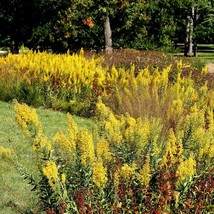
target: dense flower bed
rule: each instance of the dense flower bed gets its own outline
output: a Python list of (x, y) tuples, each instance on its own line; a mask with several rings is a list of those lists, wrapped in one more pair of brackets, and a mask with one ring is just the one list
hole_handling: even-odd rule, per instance
[[(69, 111), (74, 113), (74, 108), (83, 103), (89, 102), (95, 121), (95, 128), (91, 131), (77, 127), (69, 113), (66, 133), (59, 130), (51, 140), (43, 133), (43, 129), (35, 110), (24, 104), (14, 101), (17, 122), (31, 143), (32, 149), (38, 174), (35, 178), (27, 173), (23, 168), (19, 167), (20, 172), (29, 180), (34, 189), (40, 197), (40, 207), (48, 213), (179, 213), (208, 213), (213, 211), (214, 165), (214, 91), (209, 89), (206, 82), (202, 85), (197, 85), (192, 78), (192, 72), (187, 75), (182, 75), (186, 68), (191, 69), (190, 65), (178, 61), (176, 70), (172, 71), (171, 65), (163, 69), (153, 69), (147, 68), (136, 71), (134, 65), (129, 69), (111, 67), (110, 69), (101, 67), (101, 58), (88, 60), (82, 55), (56, 55), (30, 52), (26, 55), (15, 56), (10, 55), (6, 58), (0, 60), (0, 66), (2, 74), (0, 83), (2, 92), (6, 88), (17, 93), (18, 100), (25, 101), (23, 94), (26, 89), (26, 98), (30, 99), (28, 90), (37, 91), (43, 103), (47, 105), (47, 101), (53, 104), (54, 98), (70, 104)], [(2, 156), (10, 158), (16, 155), (14, 151), (1, 147), (0, 152)], [(205, 67), (198, 74), (198, 78), (203, 77), (207, 71)], [(6, 96), (6, 92), (1, 94)]]

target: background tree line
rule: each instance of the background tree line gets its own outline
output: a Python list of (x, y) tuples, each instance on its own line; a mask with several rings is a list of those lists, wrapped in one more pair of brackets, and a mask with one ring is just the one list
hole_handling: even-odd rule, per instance
[(199, 43), (214, 43), (214, 0), (27, 0), (1, 0), (0, 5), (0, 47), (12, 47), (17, 51), (19, 46), (23, 44), (28, 47), (34, 49), (44, 49), (49, 47), (55, 52), (64, 52), (68, 49), (72, 50), (76, 50), (80, 48), (99, 50), (105, 48), (126, 48), (149, 49), (161, 49), (166, 51), (171, 50), (175, 42), (185, 42), (187, 38), (191, 38)]

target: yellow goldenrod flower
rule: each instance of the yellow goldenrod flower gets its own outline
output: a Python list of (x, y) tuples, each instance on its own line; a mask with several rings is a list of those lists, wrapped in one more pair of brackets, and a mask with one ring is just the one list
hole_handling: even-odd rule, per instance
[(214, 125), (210, 126), (208, 130), (205, 131), (207, 132), (203, 132), (203, 135), (198, 137), (198, 140), (200, 140), (200, 142), (198, 142), (199, 148), (197, 159), (198, 160), (203, 162), (204, 163), (209, 164), (210, 162), (214, 157), (214, 126), (212, 126)]
[(155, 157), (159, 157), (157, 156), (159, 155), (161, 151), (161, 147), (162, 147), (159, 141), (159, 139), (161, 136), (161, 132), (163, 128), (163, 126), (161, 122), (160, 118), (156, 119), (153, 119), (150, 125), (150, 129), (149, 138), (150, 140), (153, 144), (153, 152)]
[(61, 132), (60, 131), (56, 133), (52, 140), (54, 145), (59, 149), (65, 153), (69, 156), (71, 157), (72, 156), (75, 154), (75, 150), (76, 148), (74, 142), (70, 141), (70, 139)]
[(47, 152), (50, 152), (52, 148), (51, 142), (50, 142), (46, 136), (42, 136), (35, 138), (35, 139), (33, 143), (33, 149), (37, 150), (41, 148), (45, 148)]
[(179, 118), (182, 114), (184, 109), (183, 108), (183, 104), (181, 99), (178, 99), (173, 101), (171, 106), (168, 112), (167, 111), (168, 115), (168, 119), (170, 119), (170, 118), (174, 120), (175, 121), (179, 119)]
[(137, 120), (137, 122), (135, 128), (135, 134), (134, 132), (135, 138), (135, 142), (137, 151), (136, 155), (139, 156), (141, 155), (145, 147), (149, 142), (150, 133), (151, 131), (150, 127), (150, 123), (149, 120), (142, 121), (139, 117)]
[(172, 65), (170, 65), (162, 71), (161, 76), (161, 83), (162, 93), (165, 94), (168, 87), (169, 78), (168, 77), (169, 73), (171, 69)]
[(49, 76), (45, 75), (43, 79), (45, 83), (46, 82), (49, 80)]
[(192, 153), (189, 158), (186, 160), (181, 162), (179, 166), (178, 167), (178, 168), (177, 172), (179, 176), (179, 181), (182, 181), (189, 177), (193, 176), (195, 174), (196, 170), (196, 163), (195, 158), (194, 160)]
[(203, 75), (208, 73), (208, 66), (206, 64), (206, 66), (202, 68), (201, 73)]
[(177, 69), (181, 72), (183, 67), (183, 63), (181, 59), (177, 64)]
[(160, 165), (165, 166), (167, 167), (168, 165), (168, 161), (171, 164), (175, 163), (177, 160), (176, 158), (175, 160), (177, 149), (176, 140), (177, 140), (175, 135), (173, 129), (171, 129), (170, 128), (169, 133), (168, 139), (165, 146), (165, 152), (162, 159), (162, 164)]
[(214, 129), (214, 113), (212, 109), (210, 108), (209, 107), (206, 111), (206, 116), (208, 124), (209, 129)]
[(75, 100), (71, 100), (69, 101), (70, 105), (71, 105), (75, 104)]
[(47, 161), (46, 165), (45, 166), (42, 170), (44, 175), (47, 177), (49, 185), (50, 185), (52, 188), (58, 179), (58, 169), (56, 163), (53, 161)]
[(3, 158), (11, 158), (13, 155), (13, 151), (11, 149), (0, 146), (0, 156)]
[(114, 187), (117, 187), (119, 185), (120, 179), (120, 172), (117, 170), (114, 174)]
[(77, 125), (74, 121), (71, 115), (69, 113), (67, 114), (68, 128), (68, 135), (70, 140), (74, 147), (75, 147), (76, 141), (77, 139), (78, 129)]
[(122, 177), (129, 180), (132, 176), (134, 176), (137, 165), (136, 164), (132, 164), (132, 166), (127, 165), (129, 164), (124, 164), (121, 169), (121, 173), (120, 171)]
[(116, 119), (113, 113), (110, 113), (108, 117), (108, 120), (104, 121), (103, 120), (103, 125), (107, 135), (109, 142), (110, 142), (117, 145), (118, 144), (120, 144), (122, 142), (123, 138), (121, 130), (122, 130), (122, 125), (123, 125), (120, 120)]
[(124, 124), (126, 128), (124, 132), (124, 136), (127, 142), (131, 142), (131, 143), (135, 142), (136, 139), (135, 138), (136, 122), (136, 120), (132, 117), (130, 115), (126, 115), (125, 120), (125, 124)]
[(17, 102), (16, 101), (14, 106), (16, 114), (16, 119), (23, 131), (27, 136), (32, 137), (40, 136), (42, 132), (42, 127), (38, 119), (38, 117), (36, 113), (36, 110), (29, 107), (25, 104), (20, 104)]
[(147, 185), (149, 184), (150, 179), (151, 175), (150, 166), (150, 159), (148, 154), (145, 162), (143, 166), (140, 170), (138, 174), (137, 172), (137, 178), (140, 182), (141, 184), (146, 186)]
[(61, 181), (64, 185), (66, 181), (66, 176), (63, 172), (61, 175)]
[(110, 151), (109, 144), (106, 140), (103, 139), (99, 141), (96, 146), (96, 150), (97, 158), (103, 160), (103, 161), (105, 164), (110, 162), (112, 158), (112, 155)]
[(108, 118), (110, 113), (111, 113), (111, 110), (103, 104), (100, 98), (98, 98), (98, 102), (96, 104), (96, 115), (97, 115), (99, 120), (104, 120)]
[(93, 165), (93, 173), (92, 178), (94, 183), (98, 188), (102, 188), (105, 187), (106, 184), (108, 180), (107, 175), (107, 171), (104, 166), (103, 167), (102, 161), (96, 161)]
[(81, 163), (84, 165), (88, 164), (92, 164), (95, 158), (94, 149), (94, 145), (93, 141), (92, 134), (89, 133), (87, 129), (84, 128), (79, 130), (77, 141), (77, 146), (80, 152), (80, 155)]

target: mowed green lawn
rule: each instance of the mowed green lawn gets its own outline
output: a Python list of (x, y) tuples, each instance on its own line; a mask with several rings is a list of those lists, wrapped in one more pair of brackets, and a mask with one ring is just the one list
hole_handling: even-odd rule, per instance
[[(37, 197), (35, 193), (31, 192), (32, 186), (28, 185), (28, 182), (23, 179), (20, 174), (10, 161), (3, 160), (0, 156), (0, 214), (6, 214), (29, 213), (37, 213)], [(2, 146), (13, 149), (15, 151), (16, 157), (14, 161), (25, 167), (26, 170), (36, 176), (35, 170), (35, 166), (33, 164), (33, 157), (31, 148), (31, 144), (30, 140), (25, 137), (16, 122), (14, 109), (13, 108), (13, 104), (0, 101), (0, 146)], [(37, 109), (38, 116), (43, 125), (44, 132), (47, 136), (51, 138), (58, 130), (62, 130), (66, 133), (67, 123), (66, 113), (56, 112), (49, 110)], [(89, 129), (93, 127), (94, 122), (92, 120), (76, 117), (74, 115), (74, 120), (79, 127), (85, 127)]]
[(211, 53), (198, 53), (197, 57), (199, 60), (203, 60), (205, 63), (206, 64), (210, 63), (214, 63), (214, 52), (209, 52)]

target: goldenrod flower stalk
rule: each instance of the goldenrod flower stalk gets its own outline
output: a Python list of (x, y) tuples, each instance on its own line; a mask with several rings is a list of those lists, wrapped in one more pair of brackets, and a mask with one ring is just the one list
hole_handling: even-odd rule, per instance
[(162, 159), (162, 164), (160, 165), (168, 167), (166, 166), (168, 166), (168, 162), (170, 162), (170, 164), (173, 164), (178, 160), (174, 158), (177, 156), (175, 156), (177, 151), (176, 138), (176, 137), (173, 130), (171, 129), (170, 128), (169, 133), (168, 139), (165, 146), (165, 152)]
[[(137, 120), (130, 116), (131, 115), (126, 114), (125, 117), (121, 118), (121, 123), (122, 126), (123, 124), (122, 131), (123, 129), (122, 134), (127, 146), (131, 146), (136, 148), (137, 154), (138, 157), (142, 152), (145, 146), (148, 142), (148, 138), (150, 133), (150, 125), (148, 121), (145, 121), (144, 124), (140, 118), (137, 119)], [(124, 122), (122, 122), (123, 121), (124, 119)]]
[(65, 155), (65, 152), (68, 157), (73, 157), (71, 156), (75, 155), (76, 146), (74, 141), (71, 141), (66, 135), (59, 131), (59, 132), (56, 133), (52, 140), (54, 145), (56, 146), (56, 148), (60, 149)]
[[(122, 127), (123, 125), (120, 120), (116, 119), (116, 118), (112, 112), (109, 115), (109, 116), (108, 120), (104, 121), (103, 122), (103, 126), (107, 135), (108, 140), (112, 143), (116, 145), (117, 145), (121, 143), (123, 139), (122, 133), (121, 130), (122, 132)], [(102, 123), (101, 124), (102, 126)]]
[(117, 119), (111, 110), (103, 104), (101, 100), (99, 99), (97, 104), (96, 105), (96, 111), (98, 118), (100, 121), (100, 126), (103, 131), (105, 131), (106, 138), (107, 138), (110, 144), (112, 144), (111, 143), (116, 145), (121, 143), (122, 139), (123, 139), (122, 132), (123, 121), (119, 119)]
[(114, 187), (118, 187), (118, 186), (120, 182), (120, 172), (118, 169), (114, 174), (114, 178), (113, 179), (114, 183)]
[(120, 183), (120, 179), (121, 179), (126, 182), (128, 182), (131, 180), (129, 179), (134, 179), (137, 175), (136, 171), (137, 167), (137, 166), (134, 162), (130, 167), (126, 162), (122, 167), (117, 169), (114, 174), (114, 187), (118, 187), (119, 183)]
[(96, 114), (98, 117), (98, 119), (102, 121), (103, 120), (109, 119), (108, 118), (110, 114), (111, 113), (112, 113), (110, 109), (107, 107), (106, 106), (102, 101), (101, 98), (98, 98), (98, 102), (96, 104)]
[[(214, 113), (212, 109), (210, 108), (209, 107), (206, 111), (206, 116), (209, 129), (213, 129), (214, 131)], [(214, 96), (214, 93), (213, 94)]]
[(127, 165), (129, 164), (124, 164), (121, 168), (121, 170), (120, 174), (124, 179), (128, 180), (133, 176), (135, 175), (135, 171), (137, 166), (136, 164), (132, 164), (132, 166)]
[(16, 101), (14, 106), (16, 114), (16, 119), (18, 123), (22, 129), (25, 134), (30, 137), (37, 137), (41, 135), (42, 131), (42, 127), (38, 119), (38, 117), (35, 109), (31, 108), (25, 104), (20, 104), (17, 102)]
[(61, 181), (64, 185), (66, 181), (66, 176), (63, 172), (61, 175)]
[(33, 142), (33, 149), (35, 150), (39, 150), (39, 149), (43, 148), (48, 152), (50, 152), (52, 148), (52, 147), (51, 143), (46, 136), (42, 136), (35, 138)]
[(201, 161), (207, 165), (208, 164), (213, 160), (214, 156), (214, 125), (212, 121), (209, 125), (209, 127), (204, 133), (203, 131), (203, 135), (201, 135), (197, 138), (200, 139), (199, 146), (199, 150), (197, 158), (197, 160)]
[(108, 180), (107, 175), (107, 171), (105, 167), (104, 167), (102, 162), (101, 160), (97, 160), (93, 165), (92, 167), (93, 173), (92, 178), (95, 185), (96, 186), (99, 188), (104, 188)]
[(150, 124), (149, 120), (142, 121), (139, 117), (136, 122), (134, 136), (135, 134), (135, 142), (137, 151), (136, 155), (139, 156), (141, 155), (144, 150), (145, 146), (149, 143), (149, 139), (151, 130), (150, 128)]
[(183, 64), (182, 60), (180, 60), (177, 64), (177, 68), (180, 74), (182, 72)]
[[(206, 138), (205, 119), (204, 114), (205, 116), (205, 111), (204, 109), (200, 110), (195, 104), (191, 109), (191, 113), (190, 114), (186, 116), (185, 120), (179, 125), (179, 130), (184, 130), (183, 144), (184, 143), (190, 149), (197, 152), (199, 148), (204, 147), (204, 146), (206, 142)], [(198, 156), (200, 159), (201, 154), (199, 154)], [(201, 152), (199, 149), (199, 153)]]
[(52, 187), (54, 187), (54, 185), (58, 179), (58, 169), (56, 163), (53, 161), (47, 161), (45, 166), (44, 166), (42, 170), (43, 174), (47, 177), (49, 185)]
[(11, 149), (0, 146), (0, 156), (3, 158), (11, 158), (13, 155), (13, 151)]
[(92, 164), (95, 158), (94, 149), (94, 145), (93, 141), (92, 134), (89, 133), (87, 129), (84, 128), (79, 130), (77, 141), (77, 148), (79, 149), (80, 153), (80, 157), (82, 165)]
[(136, 125), (137, 121), (132, 117), (130, 115), (126, 114), (125, 120), (125, 124), (123, 125), (127, 128), (124, 131), (124, 135), (125, 139), (127, 142), (131, 142), (131, 143), (135, 142), (136, 139), (135, 138), (136, 134), (135, 136)]
[(184, 132), (182, 131), (178, 131), (176, 136), (177, 140), (176, 144), (177, 146), (176, 154), (178, 158), (178, 161), (182, 158), (183, 150), (184, 152), (182, 140), (184, 135)]
[(181, 99), (176, 99), (178, 100), (173, 100), (172, 104), (170, 108), (167, 113), (168, 113), (168, 119), (173, 119), (173, 121), (175, 121), (179, 120), (179, 119), (181, 116), (184, 110), (183, 108), (183, 104)]
[(206, 66), (202, 68), (201, 73), (203, 75), (208, 73), (208, 66), (206, 64)]
[(182, 161), (178, 167), (177, 173), (179, 176), (179, 181), (182, 181), (194, 175), (196, 171), (196, 162), (192, 154), (191, 154), (187, 160), (183, 161)]
[(137, 173), (137, 178), (139, 181), (143, 186), (147, 186), (149, 183), (151, 177), (150, 162), (150, 158), (148, 154), (146, 157), (146, 160), (143, 166), (139, 171), (139, 173)]
[(161, 145), (159, 141), (159, 139), (161, 136), (161, 132), (163, 128), (163, 123), (162, 125), (161, 120), (160, 118), (158, 118), (153, 119), (150, 123), (150, 131), (149, 135), (150, 133), (149, 139), (151, 143), (152, 141), (152, 146), (154, 157), (157, 158), (161, 151)]
[(163, 94), (165, 94), (167, 90), (168, 86), (168, 84), (169, 80), (168, 75), (171, 69), (172, 65), (170, 65), (162, 71), (161, 78), (161, 82), (162, 90)]
[(96, 148), (96, 152), (97, 158), (102, 160), (104, 164), (105, 163), (106, 164), (110, 162), (112, 158), (112, 153), (110, 151), (109, 143), (104, 139), (102, 139), (97, 143)]
[(129, 75), (133, 78), (133, 82), (134, 87), (132, 87), (132, 90), (136, 91), (138, 94), (140, 90), (140, 92), (146, 99), (150, 97), (150, 95), (151, 95), (149, 90), (151, 82), (152, 82), (152, 75), (151, 77), (149, 69), (148, 67), (144, 69), (139, 72), (136, 78), (135, 78), (133, 74)]

